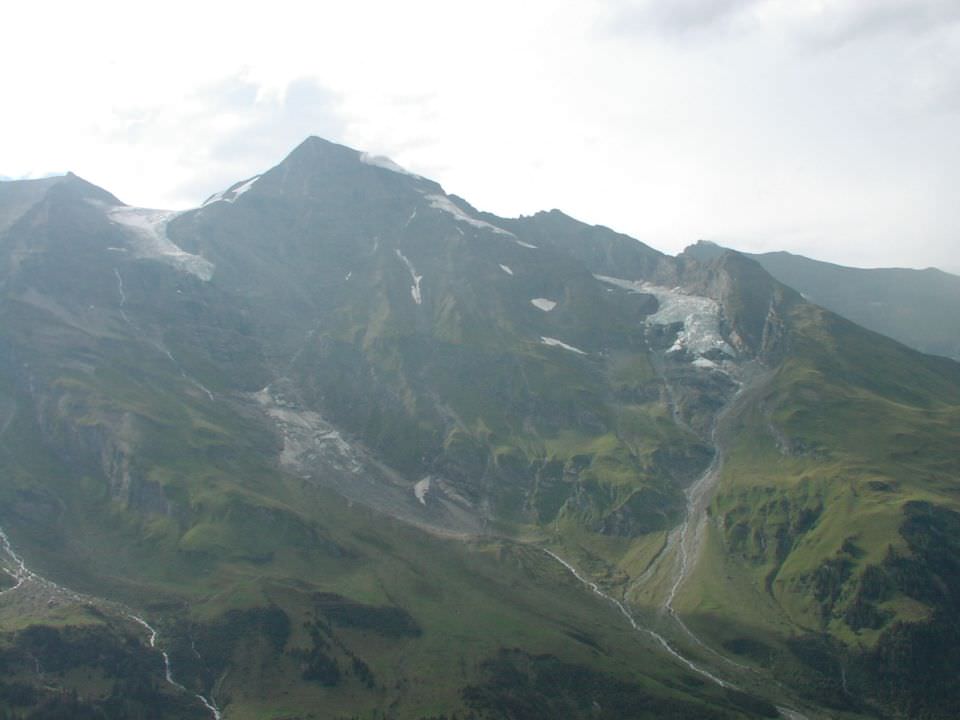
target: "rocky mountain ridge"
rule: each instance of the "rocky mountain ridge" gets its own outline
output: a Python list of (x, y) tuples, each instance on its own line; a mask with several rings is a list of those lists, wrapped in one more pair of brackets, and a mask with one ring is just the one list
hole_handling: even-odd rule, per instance
[[(35, 624), (110, 641), (131, 631), (109, 603), (122, 603), (159, 628), (182, 685), (226, 717), (384, 712), (400, 718), (471, 712), (478, 717), (534, 717), (533, 711), (639, 716), (769, 716), (871, 716), (883, 705), (903, 715), (943, 716), (951, 701), (947, 667), (920, 691), (904, 657), (927, 631), (951, 637), (952, 574), (924, 545), (939, 532), (953, 542), (960, 366), (913, 352), (821, 310), (739, 253), (664, 255), (632, 238), (552, 212), (516, 219), (497, 218), (380, 158), (311, 137), (274, 168), (217, 193), (196, 209), (176, 213), (132, 208), (74, 176), (0, 190), (0, 522), (18, 556), (49, 578), (110, 602), (93, 611), (71, 603), (33, 610)], [(551, 673), (587, 673), (612, 696), (600, 697), (581, 684), (554, 707), (542, 692)], [(4, 647), (19, 683), (37, 687), (22, 646), (15, 632)], [(3, 606), (20, 588), (0, 595), (0, 621), (17, 628), (30, 616)], [(102, 710), (113, 698), (83, 681), (72, 687)], [(152, 693), (177, 698), (176, 687), (144, 672)], [(935, 597), (916, 591), (928, 580), (945, 590)], [(623, 636), (624, 615), (637, 634)]]

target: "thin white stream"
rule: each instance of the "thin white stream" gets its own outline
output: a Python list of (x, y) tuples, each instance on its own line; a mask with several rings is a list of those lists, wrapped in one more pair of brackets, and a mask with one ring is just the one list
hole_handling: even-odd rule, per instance
[(211, 401), (215, 401), (215, 396), (207, 387), (187, 373), (179, 362), (169, 350), (158, 343), (156, 346), (172, 363), (183, 378), (205, 393)]
[(17, 581), (15, 585), (0, 592), (0, 595), (11, 592), (19, 588), (28, 580), (37, 578), (33, 572), (27, 568), (22, 558), (15, 552), (10, 543), (8, 538), (2, 528), (0, 528), (0, 555), (4, 556), (11, 561), (12, 567), (3, 569)]
[[(157, 649), (156, 644), (158, 633), (145, 619), (131, 613), (127, 616), (146, 629), (150, 634), (148, 642), (151, 649)], [(165, 672), (165, 680), (171, 685), (182, 691), (186, 691), (186, 688), (174, 679), (172, 673), (170, 660), (167, 652), (161, 649), (160, 651), (164, 662)]]
[(123, 279), (118, 269), (114, 268), (113, 272), (117, 280), (117, 286), (119, 297), (119, 311), (122, 318), (128, 325), (132, 325), (124, 309), (126, 302)]
[(682, 655), (670, 645), (666, 639), (657, 632), (639, 625), (632, 615), (620, 601), (601, 590), (598, 585), (582, 576), (573, 565), (549, 549), (543, 548), (544, 552), (560, 563), (578, 580), (595, 594), (613, 604), (627, 620), (635, 631), (646, 633), (655, 640), (673, 657), (691, 670), (707, 678), (722, 688), (730, 688), (735, 689), (736, 686), (721, 679)]
[(183, 367), (170, 351), (159, 342), (150, 340), (146, 336), (130, 319), (125, 311), (126, 298), (122, 276), (118, 269), (114, 267), (113, 271), (116, 278), (119, 298), (118, 308), (122, 319), (133, 329), (135, 333), (168, 358), (182, 377), (206, 394), (211, 401), (215, 401), (215, 396), (207, 387), (187, 373)]
[[(157, 640), (158, 634), (155, 628), (148, 623), (144, 618), (128, 612), (128, 617), (146, 629), (150, 634), (148, 642), (152, 649), (159, 649), (164, 662), (165, 676), (167, 683), (181, 691), (188, 692), (187, 688), (175, 680), (172, 671), (171, 663), (168, 654), (165, 650), (157, 648)], [(214, 720), (222, 720), (222, 716), (221, 712), (212, 699), (209, 699), (201, 694), (195, 692), (195, 697), (209, 710)]]
[[(663, 636), (653, 630), (640, 626), (622, 602), (602, 591), (597, 584), (583, 577), (573, 565), (549, 549), (542, 548), (545, 553), (561, 564), (579, 581), (595, 594), (613, 604), (627, 620), (633, 630), (645, 633), (658, 642), (666, 652), (689, 669), (707, 678), (722, 688), (727, 689), (738, 689), (736, 685), (723, 680), (693, 662), (675, 650)], [(785, 720), (808, 720), (804, 715), (794, 709), (783, 706), (777, 706), (778, 711)]]
[[(35, 573), (27, 567), (24, 560), (13, 548), (4, 530), (0, 527), (0, 566), (17, 581), (15, 585), (0, 592), (0, 595), (6, 595), (18, 589), (29, 582), (47, 589), (52, 593), (61, 593), (77, 601), (90, 602), (95, 599), (74, 592), (55, 583)], [(146, 620), (126, 610), (127, 616), (150, 633), (148, 642), (151, 649), (159, 649), (164, 662), (165, 678), (168, 684), (183, 692), (189, 692), (185, 687), (176, 681), (173, 675), (170, 659), (167, 652), (157, 647), (158, 632)], [(213, 720), (222, 720), (221, 712), (212, 699), (197, 693), (196, 698), (209, 710)], [(107, 602), (106, 604), (117, 608), (116, 604)]]

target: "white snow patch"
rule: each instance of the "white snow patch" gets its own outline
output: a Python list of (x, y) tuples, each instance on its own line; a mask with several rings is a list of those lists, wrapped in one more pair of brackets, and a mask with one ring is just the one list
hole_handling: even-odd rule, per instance
[(602, 282), (616, 286), (634, 293), (650, 293), (646, 288), (648, 283), (641, 281), (628, 280), (595, 274), (594, 277)]
[(375, 155), (365, 152), (359, 155), (360, 162), (372, 166), (391, 171), (392, 172), (405, 175), (419, 179), (420, 176), (410, 172), (393, 161), (389, 157)]
[(658, 311), (646, 318), (648, 323), (659, 325), (666, 325), (683, 322), (683, 328), (678, 334), (675, 343), (667, 352), (677, 352), (685, 349), (692, 354), (700, 356), (716, 349), (732, 357), (736, 355), (722, 336), (720, 330), (721, 309), (717, 302), (707, 297), (687, 293), (679, 288), (668, 288), (641, 281), (626, 280), (595, 274), (596, 279), (634, 293), (644, 293), (654, 295), (659, 303)]
[(580, 349), (563, 342), (555, 338), (543, 336), (541, 336), (541, 343), (553, 347), (557, 347), (582, 355), (586, 355), (587, 353)]
[(345, 281), (349, 281), (352, 276), (352, 271), (349, 271), (346, 275), (344, 279)]
[(532, 249), (538, 249), (538, 246), (518, 240), (515, 240), (516, 244), (517, 244), (525, 248)]
[(425, 195), (431, 207), (440, 210), (449, 214), (459, 221), (469, 224), (475, 227), (511, 237), (514, 237), (513, 233), (481, 220), (479, 220), (468, 215), (458, 206), (445, 196), (433, 194)]
[(261, 175), (257, 175), (230, 189), (216, 193), (208, 198), (200, 207), (205, 207), (214, 203), (222, 201), (230, 203), (234, 203), (240, 196), (249, 191), (258, 179), (260, 179)]
[(414, 283), (411, 287), (411, 294), (415, 303), (419, 306), (422, 302), (421, 286), (420, 286), (423, 276), (418, 274), (410, 260), (397, 248), (395, 251), (397, 255), (406, 266)]
[(257, 175), (247, 181), (239, 187), (234, 190), (232, 199), (227, 199), (228, 202), (235, 202), (237, 198), (238, 198), (252, 188), (254, 184), (261, 176)]
[(558, 302), (545, 298), (535, 298), (530, 300), (530, 303), (540, 310), (546, 312), (552, 311), (556, 306)]
[(509, 266), (502, 264), (499, 265), (499, 266), (503, 272), (511, 276), (515, 275), (514, 274), (512, 270)]
[(699, 368), (706, 369), (711, 369), (717, 367), (716, 363), (708, 358), (702, 357), (698, 357), (692, 361), (692, 365)]
[(110, 220), (129, 229), (134, 239), (134, 250), (140, 257), (165, 261), (183, 271), (194, 275), (204, 281), (209, 281), (213, 275), (214, 265), (203, 257), (186, 252), (169, 240), (166, 233), (166, 226), (180, 212), (122, 206), (112, 208), (106, 212)]
[(416, 498), (421, 504), (426, 505), (426, 498), (431, 486), (431, 477), (427, 476), (417, 482), (414, 486), (413, 490)]

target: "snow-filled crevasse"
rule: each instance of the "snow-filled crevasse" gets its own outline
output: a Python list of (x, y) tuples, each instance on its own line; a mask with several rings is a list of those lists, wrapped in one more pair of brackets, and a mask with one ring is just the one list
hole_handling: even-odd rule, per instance
[(553, 337), (541, 336), (540, 341), (543, 344), (552, 347), (557, 347), (581, 355), (587, 355), (586, 352), (578, 348), (563, 342)]
[(418, 274), (411, 261), (397, 248), (395, 251), (399, 259), (403, 262), (411, 276), (413, 283), (411, 287), (411, 294), (415, 304), (420, 305), (422, 302), (421, 283), (423, 276)]

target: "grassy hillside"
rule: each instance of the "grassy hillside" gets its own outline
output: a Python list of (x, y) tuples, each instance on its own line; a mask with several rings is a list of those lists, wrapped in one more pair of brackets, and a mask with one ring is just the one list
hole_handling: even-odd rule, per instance
[[(839, 718), (871, 717), (882, 707), (901, 717), (948, 717), (955, 702), (958, 592), (960, 365), (912, 351), (809, 303), (743, 255), (669, 258), (625, 236), (551, 212), (510, 221), (479, 212), (430, 181), (368, 164), (353, 150), (312, 138), (244, 191), (169, 219), (134, 209), (73, 177), (9, 212), (15, 219), (0, 235), (0, 522), (14, 546), (0, 549), (0, 710), (38, 717), (210, 717), (202, 701), (218, 703), (227, 718), (322, 717), (771, 717), (776, 702)], [(136, 615), (156, 628), (176, 682), (166, 682), (163, 659)], [(14, 548), (38, 577), (17, 566)], [(573, 563), (577, 576), (544, 548)]]
[[(684, 602), (697, 628), (719, 646), (738, 648), (754, 662), (774, 663), (770, 642), (802, 660), (811, 643), (818, 650), (808, 662), (813, 692), (839, 707), (854, 707), (862, 696), (909, 716), (941, 717), (956, 700), (950, 661), (930, 665), (922, 658), (939, 656), (938, 644), (956, 636), (955, 608), (959, 597), (953, 550), (960, 508), (957, 481), (960, 471), (960, 365), (920, 355), (811, 305), (801, 305), (793, 312), (790, 355), (731, 423), (721, 485), (712, 507), (709, 560), (702, 561)], [(718, 616), (736, 620), (741, 626), (715, 623)]]
[[(429, 324), (414, 316), (408, 271), (389, 244), (352, 270), (367, 288), (315, 291), (310, 272), (269, 283), (271, 264), (241, 293), (225, 267), (223, 280), (207, 282), (161, 259), (138, 257), (130, 235), (104, 214), (105, 195), (77, 181), (58, 185), (3, 234), (12, 262), (5, 264), (0, 327), (0, 524), (33, 573), (22, 587), (0, 596), (0, 709), (28, 717), (209, 717), (195, 692), (217, 703), (229, 718), (392, 716), (397, 718), (529, 716), (618, 717), (626, 707), (634, 717), (752, 717), (772, 707), (710, 684), (667, 656), (543, 551), (492, 534), (476, 540), (437, 536), (355, 504), (324, 488), (351, 480), (320, 462), (310, 475), (292, 472), (276, 460), (289, 443), (252, 395), (274, 379), (308, 398), (303, 414), (321, 407), (357, 432), (403, 483), (425, 471), (484, 478), (477, 492), (498, 524), (535, 537), (537, 523), (564, 522), (598, 531), (612, 514), (611, 534), (635, 535), (674, 522), (683, 510), (680, 493), (663, 469), (688, 474), (706, 459), (699, 440), (671, 422), (643, 344), (631, 341), (613, 304), (598, 305), (599, 288), (588, 273), (558, 255), (540, 269), (509, 258), (521, 283), (474, 307), (471, 299), (510, 277), (490, 261), (479, 238), (427, 263), (410, 248), (403, 248), (440, 282), (423, 287)], [(605, 351), (587, 359), (538, 341), (547, 331)], [(133, 613), (154, 625), (180, 689), (165, 680), (163, 661)], [(529, 299), (554, 292), (562, 306), (547, 320)], [(7, 552), (2, 587), (13, 588), (17, 564)], [(297, 316), (292, 298), (306, 298), (311, 315)], [(316, 344), (295, 335), (315, 328)]]

